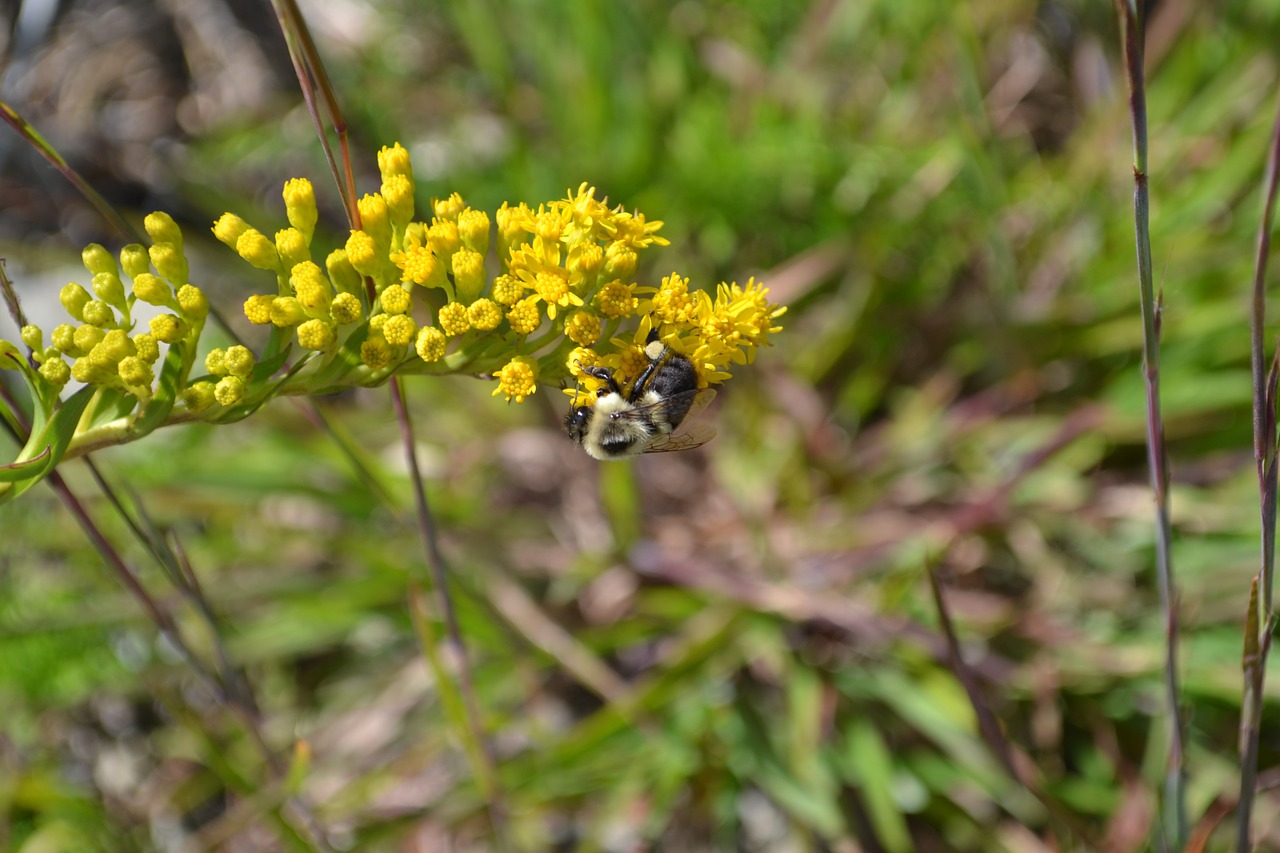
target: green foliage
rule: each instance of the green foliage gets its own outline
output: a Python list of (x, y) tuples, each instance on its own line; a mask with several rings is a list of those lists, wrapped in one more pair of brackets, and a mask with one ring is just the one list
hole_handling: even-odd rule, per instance
[[(370, 154), (396, 138), (414, 154), (419, 202), (458, 189), (481, 210), (511, 199), (555, 198), (584, 180), (664, 221), (671, 244), (647, 282), (678, 268), (700, 282), (761, 277), (790, 308), (785, 329), (717, 402), (718, 439), (704, 450), (601, 469), (558, 432), (567, 402), (542, 393), (521, 407), (496, 405), (487, 382), (429, 376), (406, 384), (429, 499), (451, 569), (481, 727), (493, 740), (501, 815), (494, 817), (442, 623), (424, 561), (402, 449), (386, 395), (362, 389), (319, 401), (319, 416), (279, 400), (235, 424), (173, 426), (94, 458), (190, 562), (213, 617), (162, 572), (76, 463), (59, 468), (210, 670), (239, 669), (254, 687), (261, 723), (201, 681), (109, 575), (47, 490), (34, 488), (0, 515), (0, 706), (13, 710), (3, 749), (18, 771), (0, 783), (0, 847), (74, 850), (84, 836), (115, 849), (147, 849), (161, 825), (210, 848), (227, 842), (314, 848), (300, 805), (352, 850), (491, 842), (495, 818), (513, 849), (1027, 849), (1029, 834), (1064, 849), (1145, 849), (1164, 766), (1160, 709), (1163, 626), (1155, 589), (1131, 207), (1131, 150), (1112, 10), (1079, 3), (458, 3), (373, 5), (341, 48), (320, 43), (352, 130), (361, 192), (374, 190)], [(1192, 825), (1204, 819), (1211, 849), (1227, 849), (1233, 818), (1209, 825), (1237, 797), (1243, 615), (1259, 557), (1249, 412), (1248, 285), (1276, 76), (1274, 3), (1219, 10), (1160, 4), (1158, 39), (1148, 46), (1155, 283), (1164, 290), (1162, 379), (1173, 472), (1174, 566), (1180, 586)], [(180, 169), (188, 248), (213, 306), (232, 316), (254, 285), (200, 234), (227, 208), (250, 214), (291, 175), (308, 174), (323, 200), (327, 170), (291, 100), (192, 139)], [(938, 565), (967, 660), (1008, 739), (1037, 773), (1034, 794), (1005, 774), (945, 653), (923, 568)], [(35, 466), (76, 420), (66, 402), (24, 449), (0, 443), (0, 457)], [(1262, 768), (1276, 764), (1276, 679), (1265, 696)], [(1275, 791), (1261, 792), (1257, 842), (1280, 845)], [(341, 244), (345, 220), (321, 202), (323, 240)]]

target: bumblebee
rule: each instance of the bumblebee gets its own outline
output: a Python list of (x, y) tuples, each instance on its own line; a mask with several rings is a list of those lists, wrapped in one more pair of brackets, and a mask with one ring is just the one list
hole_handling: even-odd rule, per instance
[(697, 369), (689, 359), (665, 346), (653, 330), (644, 350), (649, 362), (627, 391), (607, 367), (585, 367), (582, 371), (604, 383), (593, 404), (574, 407), (565, 417), (565, 427), (569, 437), (595, 459), (603, 461), (626, 459), (645, 453), (685, 450), (701, 446), (715, 436), (714, 428), (700, 423), (679, 434), (674, 432), (687, 419), (704, 409), (715, 395), (713, 389), (699, 389)]

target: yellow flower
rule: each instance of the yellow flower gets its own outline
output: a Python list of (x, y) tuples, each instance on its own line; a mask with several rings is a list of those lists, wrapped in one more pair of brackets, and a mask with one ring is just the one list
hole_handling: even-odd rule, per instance
[(490, 223), (487, 213), (467, 207), (458, 216), (457, 221), (460, 239), (463, 245), (483, 257), (488, 252)]
[(439, 326), (446, 335), (452, 337), (460, 335), (469, 330), (470, 324), (466, 306), (457, 302), (453, 302), (442, 307), (439, 312)]
[(536, 392), (537, 364), (533, 359), (523, 356), (516, 356), (495, 374), (499, 380), (499, 386), (491, 396), (505, 395), (508, 402), (514, 398), (518, 404)]
[(437, 327), (427, 326), (421, 329), (418, 334), (415, 348), (417, 353), (422, 360), (429, 363), (437, 361), (444, 356), (447, 345), (447, 340), (444, 334)]
[(392, 262), (402, 270), (402, 280), (425, 286), (438, 286), (444, 280), (444, 269), (439, 260), (428, 247), (419, 245), (391, 255)]
[(382, 334), (388, 345), (397, 349), (403, 348), (412, 341), (417, 330), (416, 324), (412, 318), (406, 314), (389, 315), (382, 328)]
[(235, 345), (225, 350), (224, 365), (229, 375), (245, 378), (249, 376), (255, 365), (255, 358), (252, 352), (246, 347), (242, 345)]
[(587, 311), (579, 310), (570, 315), (567, 319), (564, 327), (566, 336), (580, 346), (586, 347), (595, 344), (601, 335), (602, 327), (599, 319)]
[(200, 288), (190, 284), (185, 284), (177, 291), (177, 301), (184, 318), (193, 323), (197, 323), (205, 319), (209, 313), (210, 307), (206, 296)]
[(44, 360), (39, 369), (40, 375), (48, 382), (56, 387), (65, 386), (71, 377), (71, 371), (68, 365), (60, 358), (52, 358)]
[(661, 221), (646, 222), (644, 214), (637, 212), (633, 214), (622, 212), (617, 215), (615, 222), (616, 230), (615, 239), (624, 243), (634, 249), (646, 248), (651, 245), (665, 246), (669, 245), (669, 241), (655, 234), (665, 224)]
[(600, 357), (594, 350), (588, 347), (580, 346), (573, 349), (566, 360), (566, 365), (571, 375), (580, 379), (587, 374), (583, 373), (583, 368), (600, 366)]
[(140, 388), (144, 387), (149, 388), (153, 378), (152, 366), (142, 359), (135, 356), (127, 356), (118, 363), (118, 374), (126, 385)]
[(249, 297), (245, 302), (243, 308), (246, 318), (255, 325), (264, 325), (271, 322), (271, 308), (275, 297), (264, 294), (257, 294)]
[(451, 261), (453, 253), (457, 251), (461, 244), (457, 224), (452, 220), (436, 218), (432, 223), (427, 232), (427, 242), (429, 247), (442, 262), (447, 263)]
[(169, 242), (157, 242), (150, 247), (149, 254), (151, 262), (160, 274), (177, 288), (187, 283), (188, 271), (188, 266), (179, 246)]
[(606, 284), (595, 297), (595, 303), (603, 314), (614, 319), (631, 316), (636, 310), (638, 305), (638, 299), (634, 294), (634, 285), (625, 285), (619, 280), (614, 280)]
[(495, 302), (486, 298), (479, 298), (467, 308), (468, 317), (471, 327), (481, 331), (489, 331), (495, 329), (501, 322), (504, 314)]
[(193, 413), (198, 413), (207, 409), (216, 401), (214, 384), (208, 381), (201, 381), (192, 384), (183, 390), (182, 399), (184, 406)]
[(245, 260), (256, 268), (263, 270), (277, 270), (280, 266), (279, 256), (273, 242), (267, 239), (265, 235), (252, 228), (248, 228), (236, 239), (234, 250)]
[(514, 305), (522, 298), (524, 291), (524, 285), (517, 277), (507, 274), (503, 274), (494, 279), (492, 290), (492, 297), (496, 303), (509, 307)]
[(363, 275), (376, 275), (381, 266), (381, 259), (378, 254), (375, 239), (363, 230), (352, 230), (345, 246), (347, 258), (356, 271)]
[(155, 363), (159, 357), (159, 348), (158, 343), (154, 336), (148, 333), (141, 333), (136, 335), (132, 338), (138, 357), (149, 363)]
[(696, 322), (698, 315), (698, 300), (688, 292), (688, 280), (674, 273), (663, 278), (658, 292), (652, 297), (650, 309), (662, 322), (686, 327)]
[(279, 328), (285, 328), (297, 325), (309, 318), (307, 313), (296, 297), (276, 297), (272, 299), (270, 310), (270, 321)]
[(519, 334), (530, 334), (538, 329), (541, 323), (541, 316), (537, 306), (537, 296), (529, 296), (517, 302), (505, 316), (513, 331)]
[(465, 209), (466, 205), (460, 194), (455, 192), (445, 199), (437, 199), (433, 198), (431, 202), (434, 215), (438, 220), (456, 220), (460, 213)]
[(338, 325), (345, 325), (357, 322), (363, 317), (362, 305), (357, 297), (350, 293), (344, 292), (336, 295), (330, 305), (331, 320)]
[(386, 341), (379, 337), (372, 337), (367, 339), (362, 343), (360, 353), (362, 362), (374, 370), (384, 368), (392, 362), (393, 354)]
[(285, 202), (287, 219), (294, 228), (303, 235), (305, 241), (309, 246), (318, 218), (317, 206), (313, 187), (310, 181), (304, 178), (291, 178), (284, 183), (282, 194)]
[(557, 306), (564, 307), (571, 305), (580, 306), (584, 304), (580, 296), (571, 291), (567, 277), (562, 270), (556, 268), (540, 272), (533, 278), (533, 286), (538, 296), (546, 302), (548, 316), (552, 319), (556, 318)]
[(379, 194), (385, 199), (393, 230), (402, 230), (412, 218), (414, 213), (414, 190), (412, 178), (404, 175), (391, 175), (383, 179)]
[(318, 318), (313, 318), (299, 325), (297, 329), (298, 344), (305, 349), (315, 351), (326, 350), (335, 343), (336, 337), (334, 326), (330, 323)]
[(412, 304), (409, 292), (399, 284), (392, 284), (383, 290), (379, 298), (380, 304), (384, 312), (391, 314), (403, 314), (411, 310)]
[(291, 271), (298, 265), (304, 262), (310, 262), (309, 240), (298, 228), (290, 227), (279, 231), (275, 235), (275, 246), (284, 268)]
[[(213, 225), (212, 230), (216, 238), (234, 251), (237, 247), (238, 240), (242, 234), (249, 230), (250, 226), (240, 217), (229, 212), (223, 214)], [(129, 264), (126, 260), (124, 251), (122, 250), (122, 262), (128, 274), (133, 275), (129, 270)], [(131, 249), (137, 244), (132, 244), (127, 248)]]
[(83, 321), (82, 311), (85, 305), (92, 300), (92, 297), (84, 287), (76, 283), (69, 283), (60, 290), (59, 297), (61, 304), (69, 316), (78, 321)]
[(468, 303), (477, 298), (484, 288), (485, 280), (484, 260), (481, 254), (466, 248), (460, 248), (452, 257), (451, 261), (454, 277), (456, 297), (458, 301)]
[(246, 389), (243, 380), (235, 376), (227, 376), (220, 379), (214, 387), (214, 396), (217, 402), (224, 406), (231, 406), (243, 398)]
[(412, 180), (413, 176), (411, 160), (407, 151), (397, 142), (390, 147), (382, 147), (377, 156), (377, 161), (380, 174), (384, 181), (392, 175), (402, 175)]
[(144, 219), (144, 228), (154, 243), (171, 243), (180, 253), (183, 243), (183, 237), (179, 227), (170, 215), (161, 211), (149, 213)]

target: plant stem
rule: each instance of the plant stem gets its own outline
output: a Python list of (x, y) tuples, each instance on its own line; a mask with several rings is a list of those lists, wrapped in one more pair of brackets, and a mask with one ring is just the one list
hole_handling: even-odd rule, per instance
[(1263, 211), (1257, 234), (1250, 316), (1251, 358), (1253, 389), (1254, 454), (1258, 481), (1261, 521), (1261, 569), (1251, 584), (1242, 662), (1244, 683), (1240, 729), (1241, 781), (1237, 819), (1237, 851), (1251, 850), (1251, 819), (1256, 787), (1257, 759), (1261, 722), (1266, 663), (1274, 618), (1273, 603), (1277, 496), (1275, 366), (1267, 373), (1264, 335), (1266, 300), (1265, 277), (1280, 176), (1280, 116), (1279, 112), (1272, 129), (1263, 190)]
[(1159, 348), (1161, 300), (1154, 293), (1150, 244), (1147, 145), (1148, 134), (1144, 71), (1144, 50), (1145, 22), (1136, 0), (1116, 0), (1129, 93), (1133, 140), (1134, 217), (1143, 332), (1143, 364), (1146, 389), (1147, 419), (1146, 439), (1149, 471), (1155, 506), (1156, 526), (1156, 569), (1161, 607), (1165, 620), (1165, 648), (1164, 677), (1168, 738), (1162, 814), (1163, 843), (1178, 851), (1184, 848), (1187, 835), (1183, 733), (1184, 729), (1179, 704), (1178, 652), (1179, 634), (1176, 595), (1171, 558), (1171, 526), (1169, 512), (1169, 485), (1166, 443), (1159, 396)]

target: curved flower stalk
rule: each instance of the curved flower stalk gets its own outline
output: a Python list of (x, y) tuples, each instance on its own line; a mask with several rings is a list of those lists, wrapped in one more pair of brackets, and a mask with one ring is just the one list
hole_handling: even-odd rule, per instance
[[(497, 378), (494, 395), (521, 403), (543, 385), (565, 387), (579, 405), (595, 398), (599, 381), (582, 368), (600, 365), (630, 379), (642, 372), (650, 332), (696, 364), (703, 386), (728, 380), (731, 366), (750, 363), (784, 312), (757, 282), (720, 284), (714, 296), (673, 272), (655, 286), (641, 286), (633, 280), (640, 252), (669, 243), (657, 234), (663, 223), (606, 204), (585, 183), (567, 197), (537, 206), (503, 204), (492, 216), (468, 206), (458, 194), (432, 201), (431, 221), (415, 220), (413, 176), (408, 154), (398, 143), (379, 152), (380, 191), (359, 200), (360, 225), (342, 245), (320, 258), (312, 244), (318, 217), (313, 186), (304, 178), (289, 179), (282, 190), (288, 226), (270, 237), (231, 212), (213, 224), (213, 234), (260, 274), (274, 274), (274, 289), (248, 297), (242, 309), (250, 322), (270, 329), (259, 353), (241, 345), (211, 350), (197, 372), (196, 351), (210, 306), (202, 290), (190, 281), (181, 230), (166, 213), (153, 213), (144, 221), (152, 245), (126, 245), (116, 256), (95, 243), (82, 253), (92, 286), (68, 283), (59, 295), (70, 320), (49, 332), (28, 324), (20, 333), (27, 355), (14, 343), (0, 340), (0, 366), (21, 373), (37, 413), (26, 444), (12, 465), (0, 467), (0, 500), (11, 499), (47, 474), (58, 462), (98, 448), (138, 439), (160, 426), (194, 420), (223, 423), (242, 419), (275, 395), (323, 394), (347, 387), (380, 385), (394, 375), (466, 373)], [(165, 309), (140, 332), (131, 314), (139, 300)], [(72, 378), (84, 386), (64, 400), (60, 393)], [(499, 261), (495, 277), (487, 264), (492, 241)]]

